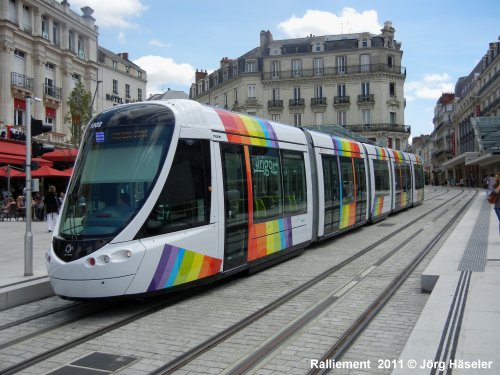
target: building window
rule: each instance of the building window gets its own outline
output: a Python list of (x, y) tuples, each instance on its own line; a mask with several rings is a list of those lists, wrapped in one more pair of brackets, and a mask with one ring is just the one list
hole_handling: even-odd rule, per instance
[(315, 86), (314, 87), (314, 94), (316, 99), (319, 99), (323, 97), (322, 91), (322, 87), (321, 85), (317, 85)]
[(138, 101), (142, 101), (142, 89), (139, 88), (138, 91)]
[(130, 86), (129, 84), (125, 84), (125, 96), (126, 98), (130, 98)]
[(302, 72), (302, 65), (301, 60), (292, 60), (292, 76), (295, 77), (300, 77)]
[(301, 114), (299, 113), (297, 113), (293, 115), (294, 117), (294, 126), (298, 127), (302, 126), (301, 121)]
[(116, 70), (118, 68), (118, 64), (116, 60), (115, 62), (113, 59), (112, 64), (112, 68)]
[(391, 111), (390, 114), (390, 123), (391, 125), (395, 125), (396, 123), (396, 112)]
[(395, 88), (396, 84), (392, 82), (390, 82), (389, 85), (389, 95), (392, 97), (396, 96), (395, 92)]
[(257, 71), (256, 66), (257, 68), (256, 61), (254, 60), (249, 60), (245, 61), (245, 72), (250, 73), (255, 72)]
[(238, 91), (236, 88), (233, 90), (234, 96), (234, 102), (235, 104), (238, 103)]
[(75, 81), (81, 81), (81, 75), (77, 74), (78, 73), (73, 73), (72, 75), (72, 79)]
[(256, 97), (256, 85), (254, 84), (250, 84), (246, 87), (248, 87), (248, 99), (255, 99)]
[(394, 64), (394, 60), (393, 56), (388, 56), (388, 66), (392, 68)]
[(368, 47), (368, 42), (367, 38), (362, 38), (362, 47)]
[(113, 89), (112, 87), (113, 94), (118, 95), (118, 82), (117, 80), (113, 80), (112, 83)]
[(317, 76), (323, 75), (323, 58), (314, 58), (313, 61), (314, 71), (314, 75)]
[(68, 36), (68, 42), (69, 50), (73, 52), (74, 52), (75, 48), (74, 41), (74, 33), (73, 31), (69, 31)]
[(138, 78), (141, 79), (142, 79), (142, 71), (138, 71)]
[(368, 99), (370, 93), (369, 86), (369, 82), (362, 82), (361, 85), (361, 94), (363, 97), (363, 99)]
[(344, 126), (347, 125), (347, 111), (337, 111), (337, 124), (340, 125)]
[(14, 52), (14, 56), (19, 58), (23, 59), (25, 58), (25, 54), (24, 52), (17, 49), (15, 49)]
[(337, 60), (336, 58), (337, 64), (337, 72), (338, 74), (342, 74), (346, 73), (346, 57), (344, 56), (337, 56)]
[(341, 83), (337, 85), (337, 96), (341, 97), (345, 97), (346, 95), (346, 85), (345, 83)]
[(280, 100), (280, 89), (278, 88), (272, 88), (272, 100), (275, 101)]
[(226, 93), (224, 93), (224, 104), (225, 108), (228, 108), (228, 94)]
[(271, 64), (271, 74), (272, 78), (279, 78), (280, 74), (280, 62), (278, 61), (273, 61)]
[(371, 123), (371, 110), (367, 109), (368, 110), (362, 110), (362, 121), (364, 125), (370, 125)]
[(271, 116), (271, 120), (274, 122), (280, 122), (280, 114), (272, 114)]
[(370, 70), (370, 55), (365, 54), (361, 54), (363, 55), (360, 55), (360, 64), (361, 72), (369, 72)]
[(315, 115), (315, 125), (323, 125), (324, 121), (324, 113), (322, 112), (317, 112), (313, 115)]
[(293, 99), (297, 101), (301, 99), (301, 91), (300, 87), (294, 87), (293, 90)]
[(49, 38), (49, 29), (48, 20), (46, 16), (44, 14), (42, 17), (42, 36), (43, 38), (48, 40)]
[(55, 22), (53, 23), (52, 34), (52, 40), (55, 45), (59, 45), (59, 39), (60, 41), (59, 34), (59, 24)]

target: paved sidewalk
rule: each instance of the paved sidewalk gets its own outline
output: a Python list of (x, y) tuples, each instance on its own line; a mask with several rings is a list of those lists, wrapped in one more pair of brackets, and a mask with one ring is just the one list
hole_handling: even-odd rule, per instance
[(487, 203), (485, 193), (481, 192), (474, 200), (464, 216), (426, 269), (422, 274), (422, 288), (432, 292), (397, 363), (392, 375), (423, 374), (486, 375), (493, 374), (500, 374), (500, 237), (497, 218), (491, 205)]
[(0, 261), (0, 310), (13, 306), (40, 298), (53, 293), (48, 283), (47, 271), (45, 264), (45, 255), (50, 245), (52, 234), (48, 232), (47, 223), (38, 221), (32, 222), (33, 246), (33, 276), (24, 276), (25, 272), (24, 240), (26, 231), (26, 221), (6, 221), (0, 221), (0, 254), (2, 261)]

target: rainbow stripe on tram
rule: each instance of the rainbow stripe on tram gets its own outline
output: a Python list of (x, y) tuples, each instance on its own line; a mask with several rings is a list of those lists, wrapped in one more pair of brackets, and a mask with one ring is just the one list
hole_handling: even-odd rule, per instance
[(397, 150), (393, 150), (394, 158), (396, 163), (403, 163), (404, 161), (404, 157), (402, 152)]
[(225, 129), (228, 141), (242, 144), (278, 148), (278, 143), (276, 140), (276, 135), (272, 125), (268, 121), (240, 114), (230, 112), (215, 108), (214, 110), (219, 116)]
[(374, 217), (379, 216), (382, 214), (384, 202), (384, 196), (376, 196), (374, 200), (374, 205), (372, 209), (373, 215)]
[(383, 148), (377, 148), (379, 147), (375, 148), (376, 154), (376, 158), (380, 160), (387, 160), (388, 156), (388, 152)]
[(272, 254), (287, 248), (291, 247), (293, 243), (292, 238), (292, 230), (291, 217), (287, 217), (267, 222), (259, 223), (253, 225), (253, 237), (250, 242), (248, 252), (248, 260), (250, 261)]
[(352, 202), (354, 203), (343, 205), (341, 206), (340, 217), (339, 229), (342, 229), (355, 224), (356, 220), (356, 202)]
[(201, 279), (218, 273), (222, 262), (222, 260), (181, 248), (166, 244), (164, 247), (158, 266), (148, 288), (148, 291), (153, 291)]
[(331, 137), (332, 141), (335, 155), (345, 156), (360, 157), (360, 152), (361, 153), (359, 145), (357, 142), (335, 137)]

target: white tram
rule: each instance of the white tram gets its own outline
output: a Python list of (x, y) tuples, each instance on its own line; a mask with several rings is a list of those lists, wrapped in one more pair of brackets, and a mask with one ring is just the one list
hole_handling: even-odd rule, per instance
[(47, 258), (48, 273), (55, 293), (66, 299), (83, 299), (154, 294), (213, 281), (233, 273), (283, 260), (314, 241), (330, 237), (365, 223), (382, 219), (394, 212), (423, 202), (423, 170), (419, 156), (356, 142), (206, 106), (187, 99), (136, 103), (114, 107), (97, 115), (87, 127)]

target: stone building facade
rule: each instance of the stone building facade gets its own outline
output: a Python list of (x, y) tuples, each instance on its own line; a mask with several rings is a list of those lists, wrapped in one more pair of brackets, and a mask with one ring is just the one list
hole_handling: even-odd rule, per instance
[(43, 135), (44, 140), (56, 145), (63, 146), (69, 141), (69, 128), (64, 119), (70, 113), (66, 102), (77, 81), (81, 81), (86, 89), (90, 91), (94, 97), (93, 112), (101, 111), (118, 103), (145, 99), (146, 81), (146, 72), (128, 60), (127, 54), (114, 54), (98, 46), (98, 29), (92, 16), (93, 10), (88, 7), (81, 8), (82, 15), (75, 13), (66, 0), (60, 2), (53, 0), (0, 0), (0, 128), (7, 137), (12, 133), (23, 133), (28, 120), (26, 114), (25, 96), (34, 98), (31, 108), (31, 116), (53, 126), (53, 131)]
[(338, 124), (373, 141), (401, 150), (406, 150), (411, 128), (404, 121), (405, 100), (404, 96), (405, 68), (401, 66), (402, 55), (401, 44), (394, 39), (395, 31), (391, 22), (386, 22), (379, 35), (364, 33), (318, 36), (310, 35), (304, 38), (274, 40), (269, 31), (260, 31), (260, 45), (236, 59), (222, 58), (219, 69), (209, 74), (202, 70), (197, 70), (195, 80), (190, 89), (190, 98), (203, 103), (298, 126)]

